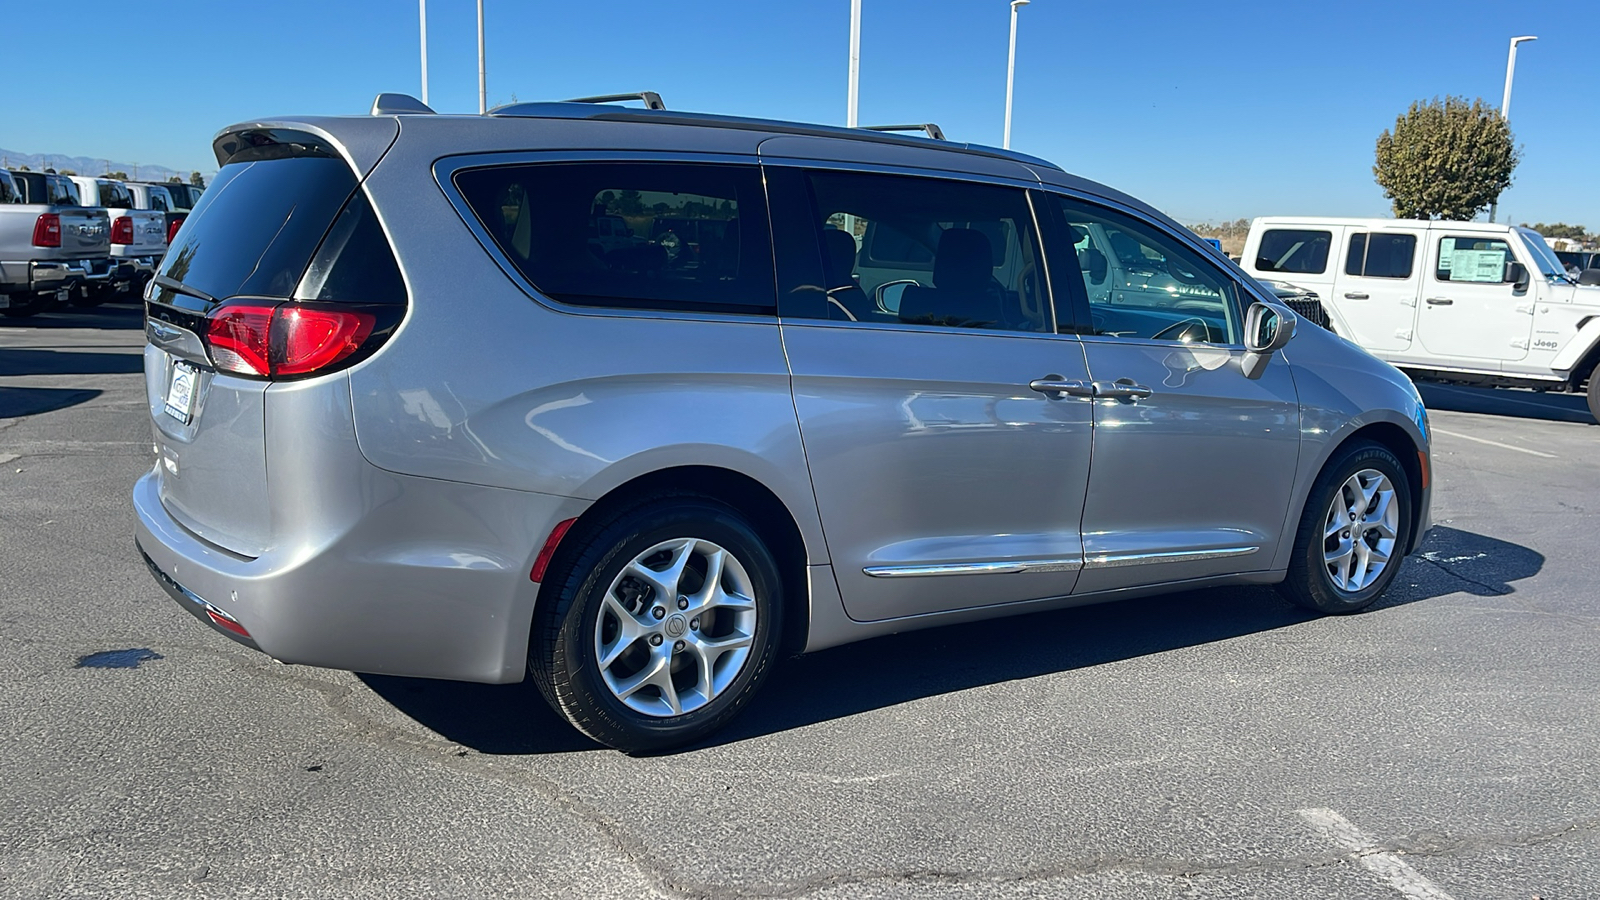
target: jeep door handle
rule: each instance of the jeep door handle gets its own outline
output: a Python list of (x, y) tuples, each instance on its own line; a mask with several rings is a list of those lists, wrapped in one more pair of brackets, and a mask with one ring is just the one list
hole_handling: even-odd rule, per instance
[(1096, 394), (1094, 385), (1074, 380), (1066, 380), (1059, 376), (1050, 375), (1044, 378), (1032, 380), (1029, 384), (1030, 389), (1058, 398), (1063, 395), (1069, 396), (1092, 397)]
[(1453, 299), (1447, 298), (1427, 298), (1425, 302), (1429, 305), (1434, 306), (1447, 306), (1453, 304)]
[(1343, 295), (1345, 299), (1358, 300), (1364, 300), (1369, 299), (1369, 294), (1362, 292), (1347, 292)]
[(1144, 399), (1152, 396), (1153, 392), (1151, 388), (1135, 383), (1132, 379), (1125, 378), (1114, 381), (1098, 381), (1093, 383), (1095, 399), (1118, 399), (1135, 400)]

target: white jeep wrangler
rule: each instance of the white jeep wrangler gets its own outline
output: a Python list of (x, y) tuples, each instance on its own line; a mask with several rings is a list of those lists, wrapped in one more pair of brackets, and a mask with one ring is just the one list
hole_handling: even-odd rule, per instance
[(1600, 283), (1600, 271), (1574, 280), (1538, 234), (1528, 229), (1489, 223), (1354, 218), (1264, 217), (1253, 220), (1240, 264), (1258, 279), (1292, 283), (1320, 295), (1334, 331), (1417, 378), (1487, 385), (1579, 392), (1587, 388), (1589, 409), (1600, 421)]

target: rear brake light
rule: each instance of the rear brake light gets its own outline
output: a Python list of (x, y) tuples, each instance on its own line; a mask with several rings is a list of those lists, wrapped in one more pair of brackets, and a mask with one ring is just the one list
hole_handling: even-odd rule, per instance
[(218, 307), (208, 315), (207, 339), (213, 364), (221, 371), (259, 377), (306, 375), (328, 370), (358, 352), (372, 334), (377, 316), (363, 311), (304, 306), (293, 302), (268, 305), (258, 301), (234, 301)]
[(61, 227), (59, 214), (46, 213), (38, 216), (33, 233), (32, 244), (39, 247), (61, 247)]
[(124, 216), (112, 221), (110, 241), (115, 244), (132, 244), (134, 240), (134, 230), (132, 217)]
[(166, 242), (171, 245), (183, 222), (186, 217), (174, 217), (169, 223), (166, 234)]
[(270, 329), (276, 306), (251, 303), (235, 303), (220, 306), (207, 316), (207, 340), (213, 364), (220, 370), (236, 374), (267, 376), (271, 374), (269, 358)]

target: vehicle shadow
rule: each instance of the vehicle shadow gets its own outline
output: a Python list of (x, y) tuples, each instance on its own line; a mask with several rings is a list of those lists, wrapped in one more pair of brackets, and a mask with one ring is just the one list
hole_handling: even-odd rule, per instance
[(130, 302), (112, 302), (93, 307), (57, 306), (53, 309), (24, 318), (0, 318), (0, 330), (6, 327), (48, 329), (85, 328), (114, 329), (144, 329), (144, 309), (142, 301), (135, 300)]
[(60, 351), (44, 349), (0, 349), (0, 376), (137, 374), (143, 372), (143, 354), (136, 352), (113, 352)]
[(102, 391), (93, 389), (37, 388), (22, 388), (0, 387), (0, 419), (17, 418), (65, 409), (91, 400), (101, 395)]
[[(760, 694), (741, 717), (699, 747), (732, 743), (929, 697), (1003, 682), (1074, 670), (1298, 625), (1318, 617), (1287, 603), (1270, 586), (1218, 588), (1047, 612), (882, 637), (789, 660), (775, 668)], [(597, 748), (548, 708), (532, 682), (499, 687), (362, 674), (361, 680), (396, 708), (447, 739), (486, 754), (543, 754)], [(1363, 615), (1380, 615), (1386, 610), (1459, 592), (1483, 596), (1513, 592), (1512, 582), (1532, 577), (1542, 569), (1545, 557), (1531, 549), (1491, 537), (1441, 526), (1432, 529), (1421, 553), (1408, 559), (1386, 596)]]
[(1589, 411), (1585, 395), (1577, 393), (1558, 393), (1420, 382), (1416, 386), (1428, 409), (1525, 418), (1553, 421), (1593, 424), (1597, 421)]

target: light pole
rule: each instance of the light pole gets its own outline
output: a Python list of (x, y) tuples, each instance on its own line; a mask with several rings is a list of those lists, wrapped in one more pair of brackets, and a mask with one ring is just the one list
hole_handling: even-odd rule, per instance
[(484, 28), (484, 7), (483, 0), (477, 1), (478, 50), (479, 110), (480, 114), (486, 113), (486, 74)]
[(849, 64), (847, 110), (847, 127), (853, 128), (858, 126), (859, 63), (860, 59), (860, 35), (862, 0), (851, 0), (851, 17), (849, 43)]
[(421, 100), (425, 106), (428, 102), (428, 63), (426, 13), (426, 0), (419, 0), (420, 38), (421, 68)]
[[(1509, 126), (1509, 117), (1513, 80), (1518, 48), (1520, 43), (1537, 40), (1536, 36), (1525, 35), (1511, 38), (1510, 40), (1503, 98), (1500, 110), (1502, 118)], [(1496, 221), (1498, 204), (1497, 199), (1491, 203), (1491, 222)]]
[(1002, 147), (1009, 150), (1011, 134), (1015, 60), (1017, 35), (1018, 12), (1021, 7), (1029, 4), (1032, 0), (1010, 0), (1010, 37), (1008, 58), (1004, 132)]

